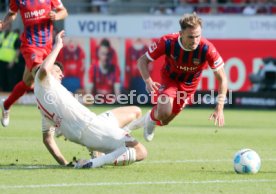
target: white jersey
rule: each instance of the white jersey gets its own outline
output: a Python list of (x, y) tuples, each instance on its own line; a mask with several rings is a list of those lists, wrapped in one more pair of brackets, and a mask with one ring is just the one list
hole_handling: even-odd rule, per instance
[(52, 122), (52, 126), (59, 129), (64, 136), (68, 139), (79, 144), (83, 144), (82, 140), (83, 132), (91, 125), (92, 121), (97, 115), (93, 113), (87, 108), (78, 102), (78, 100), (50, 74), (45, 77), (42, 81), (38, 78), (38, 72), (35, 77), (34, 88), (34, 93), (36, 97), (38, 106), (44, 118), (43, 123), (42, 131), (46, 131), (50, 128), (48, 120)]

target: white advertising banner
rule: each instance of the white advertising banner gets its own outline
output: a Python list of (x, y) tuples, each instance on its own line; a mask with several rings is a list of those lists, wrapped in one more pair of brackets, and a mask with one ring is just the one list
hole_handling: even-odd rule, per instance
[[(181, 16), (167, 16), (145, 15), (126, 15), (110, 16), (88, 15), (70, 15), (65, 21), (65, 29), (68, 36), (95, 37), (120, 37), (125, 38), (132, 37), (155, 38), (170, 33), (179, 31), (179, 26), (178, 21)], [(276, 17), (270, 16), (231, 16), (227, 15), (221, 16), (214, 15), (212, 16), (201, 16), (204, 24), (203, 29), (203, 34), (206, 38), (219, 39), (276, 39)]]

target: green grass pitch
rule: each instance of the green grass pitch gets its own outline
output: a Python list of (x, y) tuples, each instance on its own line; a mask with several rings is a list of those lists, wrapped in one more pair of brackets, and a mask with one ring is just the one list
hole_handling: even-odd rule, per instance
[[(42, 142), (40, 126), (40, 114), (35, 106), (13, 106), (11, 113), (11, 122), (8, 128), (0, 127), (0, 194), (25, 194), (29, 193), (40, 194), (71, 194), (98, 193), (111, 194), (118, 193), (122, 194), (185, 193), (191, 194), (198, 193), (219, 194), (223, 193), (244, 194), (269, 194), (276, 193), (276, 112), (260, 110), (225, 110), (226, 126), (222, 128), (215, 127), (208, 119), (213, 109), (203, 109), (187, 108), (168, 126), (157, 128), (154, 140), (150, 143), (144, 141), (141, 130), (134, 131), (133, 135), (147, 147), (149, 154), (146, 160), (129, 166), (121, 167), (106, 166), (98, 169), (73, 169), (58, 166), (46, 149)], [(252, 148), (261, 156), (262, 164), (260, 172), (254, 175), (244, 175), (236, 174), (233, 169), (232, 160), (234, 153), (243, 148)], [(57, 141), (61, 150), (69, 161), (74, 155), (78, 158), (89, 158), (86, 148), (60, 138)], [(111, 108), (106, 106), (91, 108), (95, 112), (99, 113)], [(149, 108), (143, 108), (144, 114)]]

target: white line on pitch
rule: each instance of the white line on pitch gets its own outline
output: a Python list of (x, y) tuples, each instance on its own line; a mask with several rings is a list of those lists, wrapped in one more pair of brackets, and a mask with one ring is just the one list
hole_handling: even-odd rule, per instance
[(197, 180), (191, 181), (159, 181), (139, 182), (106, 182), (86, 183), (73, 183), (75, 184), (68, 183), (52, 184), (22, 185), (0, 185), (0, 189), (23, 189), (21, 188), (29, 189), (38, 188), (69, 187), (85, 187), (106, 186), (116, 186), (137, 185), (165, 185), (172, 184), (170, 185), (179, 184), (226, 184), (233, 183), (231, 184), (240, 183), (263, 183), (276, 182), (276, 179), (246, 179), (242, 180), (216, 180), (196, 181)]

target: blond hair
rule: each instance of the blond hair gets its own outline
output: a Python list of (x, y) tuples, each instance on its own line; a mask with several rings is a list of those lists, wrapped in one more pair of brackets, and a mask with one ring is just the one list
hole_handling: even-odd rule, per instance
[(179, 23), (182, 31), (183, 30), (184, 30), (188, 28), (196, 28), (198, 26), (202, 27), (202, 19), (198, 17), (196, 13), (195, 12), (191, 14), (184, 14), (180, 20), (179, 19)]

